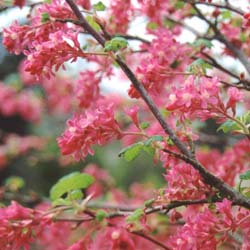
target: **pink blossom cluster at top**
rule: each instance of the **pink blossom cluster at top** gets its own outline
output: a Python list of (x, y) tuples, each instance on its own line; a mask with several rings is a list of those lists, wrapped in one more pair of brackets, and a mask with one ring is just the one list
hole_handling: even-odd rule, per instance
[(173, 87), (170, 93), (167, 98), (168, 98), (167, 110), (172, 111), (178, 112), (178, 115), (180, 115), (181, 119), (189, 118), (190, 119), (199, 118), (203, 121), (212, 118), (217, 119), (218, 122), (223, 122), (232, 115), (228, 112), (231, 110), (233, 117), (235, 114), (235, 110), (237, 102), (241, 101), (244, 95), (236, 88), (231, 88), (227, 91), (228, 99), (225, 104), (223, 100), (219, 93), (219, 83), (218, 79), (214, 78), (210, 79), (205, 77), (197, 78), (193, 76), (189, 76), (183, 83), (180, 88)]
[(49, 35), (49, 40), (41, 43), (34, 41), (33, 44), (34, 49), (30, 49), (29, 51), (25, 51), (25, 55), (27, 56), (27, 60), (25, 62), (25, 70), (29, 72), (33, 75), (38, 76), (42, 75), (48, 78), (54, 75), (52, 70), (54, 67), (56, 71), (62, 66), (64, 62), (71, 60), (71, 62), (76, 61), (78, 57), (85, 57), (85, 55), (81, 49), (79, 43), (77, 39), (77, 33), (69, 31), (67, 32), (59, 30)]
[(108, 106), (100, 106), (95, 110), (88, 110), (83, 114), (75, 114), (72, 118), (67, 121), (67, 128), (65, 132), (57, 140), (63, 155), (72, 154), (78, 161), (81, 157), (83, 159), (89, 154), (94, 154), (94, 150), (91, 147), (96, 144), (101, 145), (106, 144), (109, 140), (121, 137), (121, 133), (117, 122), (114, 117), (113, 106), (112, 104)]
[(30, 91), (28, 90), (22, 90), (24, 91), (19, 92), (14, 88), (5, 84), (0, 82), (0, 99), (1, 103), (0, 108), (0, 113), (4, 116), (8, 116), (19, 115), (24, 119), (28, 121), (36, 122), (39, 121), (43, 107), (42, 101)]
[[(3, 42), (6, 48), (11, 52), (18, 54), (22, 52), (27, 56), (27, 60), (25, 62), (25, 70), (29, 72), (37, 78), (41, 78), (41, 75), (48, 77), (48, 78), (54, 75), (54, 70), (58, 70), (62, 66), (64, 62), (71, 60), (74, 61), (79, 57), (85, 57), (78, 40), (78, 32), (77, 28), (69, 27), (68, 24), (55, 21), (57, 19), (70, 18), (74, 20), (75, 16), (64, 0), (54, 0), (49, 4), (44, 4), (36, 9), (36, 15), (32, 16), (30, 26), (26, 25), (20, 26), (16, 21), (8, 28), (3, 31)], [(50, 20), (43, 21), (43, 14), (47, 14)]]
[[(181, 44), (175, 40), (173, 33), (166, 29), (158, 29), (152, 33), (155, 37), (152, 42), (148, 45), (144, 45), (143, 49), (145, 49), (150, 53), (146, 57), (142, 59), (140, 64), (136, 70), (136, 76), (141, 82), (149, 93), (159, 98), (159, 94), (163, 92), (166, 88), (166, 85), (173, 81), (177, 77), (174, 72), (177, 71), (184, 71), (185, 66), (188, 62), (188, 54), (190, 51), (190, 49), (184, 45)], [(131, 86), (128, 93), (131, 97), (135, 98), (139, 98), (139, 94), (133, 86)]]
[[(130, 0), (125, 0), (127, 1), (121, 0), (110, 1), (110, 21), (108, 26), (107, 24), (108, 30), (112, 33), (118, 33), (122, 34), (127, 32), (134, 10), (133, 6)], [(118, 17), (120, 18), (115, 18)]]
[(241, 229), (245, 233), (244, 242), (241, 249), (248, 250), (250, 246), (249, 243), (249, 238), (247, 233), (249, 233), (250, 215), (249, 211), (242, 209), (236, 208), (238, 209), (234, 212), (232, 208), (232, 204), (229, 200), (225, 199), (221, 202), (216, 203), (216, 209), (212, 209), (204, 208), (203, 211), (198, 212), (196, 215), (188, 217), (186, 222), (183, 227), (180, 228), (175, 235), (170, 237), (169, 241), (169, 245), (171, 249), (178, 250), (192, 250), (194, 249), (215, 250), (219, 248), (217, 247), (230, 237), (229, 233), (233, 234), (237, 229)]

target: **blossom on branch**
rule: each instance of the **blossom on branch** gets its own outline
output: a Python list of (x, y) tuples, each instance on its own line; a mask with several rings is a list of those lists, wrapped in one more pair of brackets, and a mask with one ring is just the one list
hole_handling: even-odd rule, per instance
[(117, 122), (114, 117), (113, 106), (111, 103), (108, 107), (100, 106), (95, 111), (88, 110), (83, 114), (75, 114), (72, 118), (67, 121), (67, 128), (65, 132), (57, 140), (62, 152), (62, 154), (66, 155), (70, 154), (74, 156), (76, 160), (83, 159), (89, 154), (93, 155), (94, 153), (92, 146), (97, 144), (102, 145), (106, 144), (110, 139), (119, 139), (122, 135)]

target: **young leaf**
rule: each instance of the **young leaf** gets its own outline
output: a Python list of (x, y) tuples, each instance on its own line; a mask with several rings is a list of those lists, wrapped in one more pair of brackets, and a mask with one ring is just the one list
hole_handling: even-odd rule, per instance
[(105, 52), (109, 51), (113, 51), (115, 52), (119, 50), (127, 47), (128, 43), (126, 39), (122, 37), (117, 37), (119, 36), (115, 37), (109, 41), (106, 42), (104, 48), (104, 50)]
[(41, 22), (44, 23), (48, 22), (50, 20), (50, 16), (49, 13), (45, 13), (47, 12), (41, 14)]
[(96, 213), (96, 220), (100, 222), (104, 220), (107, 216), (107, 215), (106, 211), (102, 210), (98, 210)]
[(143, 209), (139, 208), (140, 209), (137, 209), (130, 215), (126, 218), (126, 223), (133, 223), (139, 221), (144, 214), (144, 213)]
[(250, 180), (250, 172), (248, 169), (245, 173), (241, 174), (240, 174), (239, 178), (241, 179), (239, 180)]
[(99, 11), (103, 11), (107, 8), (106, 7), (100, 0), (99, 2), (93, 5), (94, 10)]
[(130, 161), (134, 160), (140, 153), (143, 149), (144, 145), (143, 142), (140, 142), (133, 144), (125, 148), (121, 151), (120, 152), (118, 155), (119, 157), (123, 156), (125, 160), (129, 162)]
[(202, 38), (195, 40), (195, 42), (193, 44), (193, 46), (197, 47), (204, 46), (208, 48), (211, 48), (213, 46), (211, 42), (211, 41), (208, 40), (203, 38)]
[(59, 198), (64, 194), (74, 190), (86, 188), (92, 184), (94, 180), (94, 178), (90, 175), (78, 172), (74, 172), (72, 173), (67, 175), (62, 178), (51, 188), (50, 193), (50, 198), (53, 202), (54, 201)]
[(225, 133), (232, 132), (230, 131), (235, 131), (241, 128), (239, 126), (235, 121), (229, 120), (220, 125), (218, 129), (216, 130), (218, 131), (222, 130)]
[(89, 15), (89, 16), (86, 17), (86, 19), (89, 24), (95, 31), (99, 31), (101, 29), (99, 25), (94, 21), (93, 17)]

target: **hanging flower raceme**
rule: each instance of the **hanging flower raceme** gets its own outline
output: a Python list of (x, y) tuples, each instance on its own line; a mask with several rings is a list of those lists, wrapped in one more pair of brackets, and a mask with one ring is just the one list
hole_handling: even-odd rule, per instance
[(225, 103), (220, 95), (219, 82), (217, 78), (210, 79), (202, 76), (199, 80), (193, 76), (191, 76), (184, 82), (182, 88), (173, 88), (171, 93), (168, 95), (169, 102), (167, 105), (167, 110), (172, 111), (178, 112), (182, 120), (188, 118), (190, 119), (199, 118), (204, 121), (210, 118), (217, 119), (218, 122), (222, 122), (226, 120), (232, 114), (234, 117), (235, 113), (236, 103), (242, 99), (242, 93), (236, 88), (230, 88), (228, 91), (229, 100)]
[(26, 56), (27, 54), (27, 59), (25, 62), (25, 70), (38, 77), (38, 78), (42, 75), (48, 78), (54, 75), (53, 70), (54, 69), (57, 71), (63, 64), (65, 62), (71, 60), (71, 62), (76, 61), (78, 57), (85, 57), (85, 53), (81, 50), (80, 45), (77, 39), (77, 32), (70, 32), (70, 31), (66, 33), (62, 31), (58, 31), (50, 34), (49, 37), (50, 40), (39, 44), (35, 41), (33, 44), (34, 49), (25, 51)]
[[(249, 232), (249, 211), (242, 208), (238, 208), (234, 210), (232, 207), (232, 202), (224, 198), (221, 202), (217, 202), (215, 208), (206, 208), (195, 215), (189, 216), (187, 214), (187, 220), (184, 226), (179, 229), (176, 234), (169, 238), (169, 244), (173, 250), (196, 249), (203, 249), (207, 250), (216, 249), (226, 241), (230, 237), (229, 233), (233, 234), (237, 229), (241, 229), (245, 231), (245, 232)], [(246, 234), (244, 238), (244, 243), (241, 249), (249, 249), (247, 245), (249, 241)]]
[(79, 101), (79, 107), (87, 108), (92, 105), (91, 104), (96, 102), (99, 99), (100, 95), (100, 91), (99, 84), (101, 80), (101, 78), (97, 76), (97, 72), (88, 70), (80, 73), (80, 76), (77, 82), (77, 85), (75, 91), (76, 96)]
[(201, 199), (206, 198), (207, 194), (211, 195), (211, 188), (207, 185), (202, 182), (201, 177), (198, 171), (192, 168), (189, 164), (185, 163), (180, 163), (171, 167), (171, 169), (167, 170), (167, 174), (165, 176), (166, 181), (167, 179), (168, 186), (165, 192), (166, 198), (169, 200), (178, 200), (197, 199)]
[[(159, 29), (153, 32), (153, 34), (155, 37), (150, 45), (144, 45), (142, 49), (146, 49), (149, 53), (149, 55), (142, 59), (140, 65), (137, 67), (136, 72), (137, 77), (141, 82), (149, 93), (158, 98), (165, 90), (167, 85), (168, 85), (175, 80), (183, 77), (178, 74), (175, 74), (175, 71), (183, 71), (187, 64), (189, 59), (187, 59), (190, 49), (184, 45), (181, 44), (175, 40), (173, 33), (165, 29)], [(139, 98), (139, 94), (132, 85), (131, 86), (128, 92), (132, 98)]]
[(89, 154), (93, 155), (94, 153), (92, 146), (97, 144), (102, 145), (106, 144), (110, 139), (120, 138), (122, 135), (120, 131), (119, 126), (117, 122), (114, 117), (113, 104), (108, 106), (101, 106), (93, 111), (89, 110), (84, 114), (75, 114), (71, 119), (67, 121), (67, 129), (58, 140), (57, 140), (63, 154), (65, 155), (72, 154), (76, 160), (83, 159)]
[(1, 208), (0, 211), (0, 249), (11, 250), (18, 249), (22, 249), (29, 250), (29, 245), (34, 239), (33, 235), (33, 231), (36, 225), (34, 217), (34, 211), (31, 209), (23, 207), (14, 201), (12, 201), (11, 205), (5, 208)]

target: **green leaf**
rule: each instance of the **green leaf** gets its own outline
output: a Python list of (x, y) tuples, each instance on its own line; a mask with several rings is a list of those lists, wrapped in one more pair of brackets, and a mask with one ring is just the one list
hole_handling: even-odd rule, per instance
[(229, 120), (227, 120), (227, 121), (220, 125), (218, 129), (216, 130), (218, 131), (222, 130), (225, 133), (232, 132), (230, 131), (235, 131), (241, 128), (239, 126), (235, 121)]
[(205, 74), (207, 69), (212, 69), (212, 66), (203, 60), (204, 59), (198, 58), (200, 59), (195, 60), (193, 63), (188, 66), (187, 71), (188, 71), (195, 74), (200, 74), (202, 72), (204, 74)]
[(147, 28), (151, 30), (154, 30), (158, 28), (158, 24), (154, 22), (150, 22), (147, 24)]
[(62, 178), (51, 188), (50, 193), (50, 198), (53, 202), (54, 201), (59, 198), (66, 193), (68, 193), (74, 190), (86, 188), (90, 186), (93, 183), (94, 179), (91, 175), (86, 174), (78, 172), (74, 172), (72, 173), (67, 175)]
[(202, 38), (195, 40), (195, 42), (193, 44), (194, 47), (198, 47), (203, 46), (209, 48), (210, 48), (214, 45), (212, 45), (211, 41), (208, 40), (203, 38)]
[(185, 4), (185, 2), (181, 1), (177, 1), (174, 6), (176, 10), (177, 9), (183, 9), (183, 8)]
[(83, 192), (79, 189), (75, 189), (77, 190), (74, 190), (68, 193), (68, 195), (67, 199), (72, 200), (79, 200), (83, 198)]
[(107, 216), (107, 215), (106, 211), (102, 210), (98, 210), (96, 213), (96, 220), (100, 222), (104, 220)]
[(96, 31), (100, 31), (100, 29), (101, 29), (99, 25), (94, 21), (93, 16), (89, 16), (91, 15), (87, 16), (86, 15), (86, 19), (90, 26)]
[(50, 16), (49, 13), (42, 13), (41, 18), (41, 22), (44, 23), (48, 22), (50, 20)]
[(126, 223), (132, 223), (136, 222), (140, 220), (144, 214), (144, 213), (143, 209), (139, 208), (140, 209), (137, 209), (130, 215), (126, 218)]
[(107, 8), (106, 7), (100, 0), (99, 2), (93, 5), (94, 10), (99, 11), (103, 11)]
[(144, 144), (143, 142), (140, 142), (133, 144), (125, 148), (121, 151), (120, 152), (118, 155), (120, 157), (124, 157), (125, 160), (129, 162), (130, 161), (134, 160), (141, 152), (143, 150)]
[(248, 169), (245, 173), (241, 174), (240, 174), (239, 178), (241, 179), (239, 180), (250, 180), (250, 172)]
[(145, 129), (149, 128), (150, 127), (150, 123), (148, 122), (143, 122), (140, 124), (140, 128), (144, 130)]
[(150, 199), (144, 202), (144, 206), (147, 208), (152, 207), (153, 203), (154, 203), (155, 199)]
[(173, 146), (174, 144), (174, 143), (171, 138), (168, 138), (167, 141), (167, 143), (169, 146)]
[(57, 199), (56, 200), (52, 202), (52, 206), (54, 207), (59, 206), (69, 206), (73, 203), (71, 201), (61, 198)]
[(164, 137), (160, 135), (155, 135), (149, 138), (149, 139), (144, 142), (144, 143), (146, 146), (151, 145), (152, 142), (157, 141), (163, 141), (164, 139)]
[(232, 15), (232, 12), (228, 10), (224, 10), (226, 11), (221, 11), (221, 13), (220, 13), (223, 19), (231, 19)]
[(109, 41), (106, 42), (104, 47), (104, 51), (106, 52), (109, 51), (113, 51), (115, 52), (119, 50), (127, 47), (128, 43), (126, 39), (122, 37), (118, 37), (120, 36), (116, 37), (115, 37)]
[(12, 176), (8, 178), (5, 181), (5, 185), (10, 191), (15, 192), (19, 190), (25, 186), (25, 183), (24, 179), (18, 176)]

